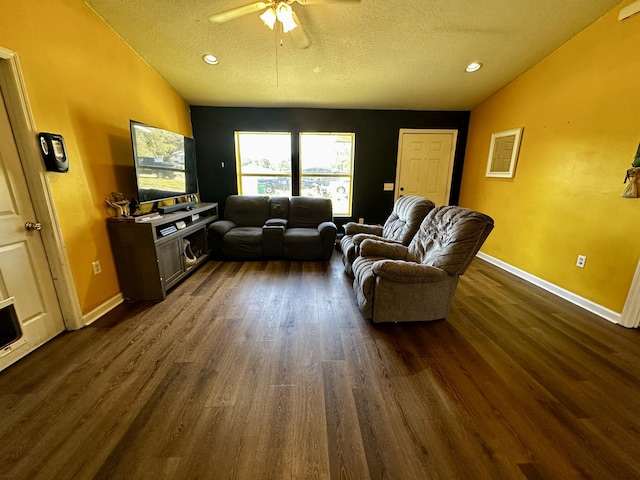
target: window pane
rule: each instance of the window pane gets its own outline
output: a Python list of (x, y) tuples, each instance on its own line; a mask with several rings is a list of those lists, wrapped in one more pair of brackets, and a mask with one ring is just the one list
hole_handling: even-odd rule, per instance
[(300, 169), (301, 173), (300, 186), (301, 195), (331, 198), (333, 203), (333, 211), (335, 216), (350, 216), (353, 175), (354, 141), (356, 136), (352, 133), (300, 133)]
[(353, 153), (354, 133), (300, 133), (301, 173), (336, 173), (351, 174)]
[(236, 132), (236, 152), (238, 171), (238, 186), (240, 194), (249, 195), (291, 195), (291, 144), (290, 133), (242, 132)]
[(338, 216), (343, 215), (350, 215), (350, 179), (347, 177), (331, 177), (325, 176), (321, 177), (303, 176), (301, 182), (301, 188), (300, 192), (301, 196), (323, 197), (332, 199), (334, 215)]
[(241, 191), (243, 195), (258, 195), (281, 196), (290, 196), (292, 191), (291, 186), (291, 177), (271, 176), (269, 177), (253, 175), (249, 176), (244, 175), (241, 180)]
[(262, 133), (236, 132), (239, 158), (243, 174), (286, 173), (291, 174), (291, 146), (290, 133)]

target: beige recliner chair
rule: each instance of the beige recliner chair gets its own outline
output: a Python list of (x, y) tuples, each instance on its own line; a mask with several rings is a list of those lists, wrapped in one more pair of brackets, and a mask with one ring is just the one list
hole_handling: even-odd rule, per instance
[(427, 321), (445, 318), (449, 311), (459, 278), (468, 267), (494, 226), (493, 218), (478, 212), (455, 206), (441, 206), (432, 210), (423, 221), (409, 246), (377, 240), (367, 239), (362, 242), (359, 256), (353, 262), (354, 281), (353, 285), (359, 306), (364, 315), (375, 322)]
[(417, 231), (423, 219), (436, 206), (432, 201), (420, 196), (401, 196), (396, 200), (392, 212), (385, 222), (384, 226), (360, 224), (350, 222), (344, 225), (345, 234), (340, 241), (340, 247), (343, 254), (342, 258), (346, 273), (353, 276), (352, 269), (353, 262), (359, 254), (360, 243), (368, 238), (381, 238), (405, 245), (409, 244)]

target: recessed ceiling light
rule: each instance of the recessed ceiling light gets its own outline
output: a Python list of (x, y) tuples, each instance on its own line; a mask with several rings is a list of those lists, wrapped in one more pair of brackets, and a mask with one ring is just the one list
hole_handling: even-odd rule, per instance
[(203, 59), (206, 63), (211, 65), (215, 65), (219, 63), (219, 61), (217, 57), (211, 54), (207, 54), (202, 56)]
[(477, 62), (473, 62), (469, 64), (465, 69), (466, 72), (470, 73), (478, 71), (482, 66), (482, 64)]

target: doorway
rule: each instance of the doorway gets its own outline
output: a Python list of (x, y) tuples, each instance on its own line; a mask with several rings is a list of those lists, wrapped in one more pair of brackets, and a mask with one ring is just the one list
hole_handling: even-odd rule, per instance
[(0, 349), (0, 370), (8, 366), (64, 330), (80, 329), (84, 324), (53, 203), (46, 174), (37, 148), (36, 133), (17, 56), (14, 52), (0, 47), (0, 167), (2, 171), (0, 177), (0, 300), (7, 300), (14, 310), (18, 325), (17, 339)]
[(450, 198), (454, 159), (457, 139), (457, 130), (430, 130), (400, 129), (398, 151), (398, 157), (395, 196), (396, 200), (400, 195), (415, 195), (427, 198), (434, 202), (437, 206), (448, 205)]

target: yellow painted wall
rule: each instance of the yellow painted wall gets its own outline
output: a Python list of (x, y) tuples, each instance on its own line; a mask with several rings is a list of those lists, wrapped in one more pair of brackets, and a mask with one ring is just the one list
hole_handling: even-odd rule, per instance
[[(489, 214), (495, 219), (496, 227), (481, 250), (487, 254), (617, 312), (622, 310), (640, 254), (640, 199), (625, 199), (621, 197), (626, 169), (630, 167), (640, 139), (640, 14), (621, 23), (616, 18), (621, 7), (633, 2), (625, 1), (531, 69), (477, 107), (472, 110), (461, 192), (460, 204)], [(491, 133), (524, 126), (523, 139), (514, 179), (485, 178)], [(575, 266), (578, 253), (587, 256), (586, 268), (581, 269)], [(487, 64), (484, 68), (501, 68)]]
[[(105, 207), (104, 200), (113, 191), (120, 191), (131, 197), (135, 196), (135, 185), (129, 128), (129, 118), (188, 135), (192, 135), (188, 104), (145, 63), (81, 0), (3, 0), (0, 9), (0, 46), (18, 53), (37, 130), (58, 133), (64, 136), (70, 160), (70, 170), (68, 174), (48, 173), (74, 280), (82, 311), (85, 315), (120, 292), (107, 232), (105, 219), (113, 214)], [(93, 276), (92, 263), (95, 259), (101, 262), (102, 274)]]

